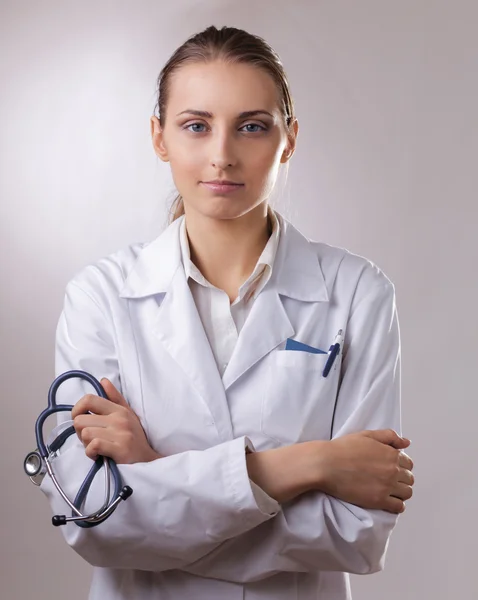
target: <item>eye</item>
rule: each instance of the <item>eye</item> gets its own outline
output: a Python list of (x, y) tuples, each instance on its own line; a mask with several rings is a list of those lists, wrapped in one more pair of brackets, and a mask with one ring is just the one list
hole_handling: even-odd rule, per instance
[(202, 130), (194, 129), (192, 130), (189, 128), (193, 127), (204, 127), (206, 126), (202, 123), (197, 122), (193, 123), (192, 123), (184, 127), (186, 129), (193, 132), (194, 133), (201, 133), (204, 131)]
[(259, 130), (256, 129), (254, 130), (249, 129), (245, 132), (250, 133), (255, 133), (259, 131), (265, 131), (268, 129), (267, 128), (261, 125), (254, 123), (250, 123), (245, 125), (240, 129), (247, 128), (259, 128)]
[[(256, 123), (249, 123), (240, 128), (240, 131), (246, 129), (245, 133), (257, 133), (263, 131), (267, 131), (267, 127)], [(194, 133), (202, 133), (206, 130), (201, 128), (208, 127), (203, 123), (195, 122), (187, 125), (182, 128), (188, 130)]]

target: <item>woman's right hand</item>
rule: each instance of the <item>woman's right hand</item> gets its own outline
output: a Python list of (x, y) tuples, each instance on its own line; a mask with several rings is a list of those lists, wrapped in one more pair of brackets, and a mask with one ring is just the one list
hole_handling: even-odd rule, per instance
[(314, 482), (313, 488), (360, 507), (370, 509), (379, 509), (398, 514), (405, 510), (405, 501), (411, 498), (414, 481), (412, 460), (403, 450), (410, 445), (410, 441), (400, 437), (394, 430), (369, 430), (336, 438), (327, 442), (316, 442), (314, 447), (309, 447), (308, 452), (313, 464)]

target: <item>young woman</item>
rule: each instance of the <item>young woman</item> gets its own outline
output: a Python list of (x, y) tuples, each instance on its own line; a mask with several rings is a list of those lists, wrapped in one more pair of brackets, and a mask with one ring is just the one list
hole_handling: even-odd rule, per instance
[[(151, 117), (152, 144), (159, 159), (169, 162), (179, 195), (171, 224), (153, 243), (131, 246), (85, 268), (69, 282), (57, 331), (56, 372), (80, 368), (101, 379), (109, 400), (98, 397), (84, 387), (69, 391), (76, 432), (55, 460), (55, 472), (73, 498), (96, 455), (112, 457), (134, 494), (103, 524), (87, 530), (70, 523), (63, 528), (67, 542), (94, 567), (91, 600), (260, 600), (350, 599), (348, 573), (372, 573), (382, 568), (389, 536), (413, 489), (412, 461), (403, 451), (410, 443), (400, 436), (400, 344), (393, 283), (372, 263), (343, 249), (308, 240), (268, 204), (280, 166), (290, 160), (296, 145), (298, 127), (286, 77), (278, 56), (262, 39), (237, 29), (210, 27), (180, 46), (159, 76), (158, 116)], [(65, 512), (65, 506), (47, 476), (41, 484), (55, 512)], [(103, 503), (101, 480), (92, 487), (86, 509)], [(325, 369), (335, 339), (341, 346), (329, 373)]]

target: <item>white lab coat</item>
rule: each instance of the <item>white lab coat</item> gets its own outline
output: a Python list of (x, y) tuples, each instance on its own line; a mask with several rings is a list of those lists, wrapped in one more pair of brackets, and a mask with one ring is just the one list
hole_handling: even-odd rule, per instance
[[(61, 529), (69, 545), (94, 567), (90, 600), (314, 600), (318, 598), (344, 600), (350, 598), (348, 573), (370, 574), (382, 569), (388, 540), (398, 517), (386, 512), (362, 509), (319, 492), (310, 492), (271, 511), (262, 509), (255, 500), (246, 468), (245, 447), (261, 450), (308, 440), (323, 439), (366, 429), (393, 428), (400, 432), (400, 343), (393, 284), (374, 264), (343, 249), (308, 240), (280, 214), (281, 236), (271, 279), (254, 302), (222, 380), (186, 281), (180, 255), (178, 219), (150, 244), (135, 244), (86, 267), (69, 282), (56, 337), (56, 375), (70, 369), (84, 369), (99, 378), (108, 377), (123, 393), (142, 422), (151, 446), (166, 458), (119, 467), (124, 480), (135, 492), (105, 523), (87, 530), (70, 523)], [(71, 437), (54, 463), (55, 472), (73, 498), (91, 463), (76, 435)], [(327, 351), (340, 327), (345, 333), (344, 350), (327, 379), (321, 375), (326, 355), (284, 350), (287, 337)], [(87, 384), (67, 382), (58, 401), (74, 404), (84, 393), (93, 393)], [(41, 485), (55, 514), (69, 514), (47, 475)], [(103, 482), (100, 476), (92, 487), (86, 509), (95, 509), (103, 503)]]

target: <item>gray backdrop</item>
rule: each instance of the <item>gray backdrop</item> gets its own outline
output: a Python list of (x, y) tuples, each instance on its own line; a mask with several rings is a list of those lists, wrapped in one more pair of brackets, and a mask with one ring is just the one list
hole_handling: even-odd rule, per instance
[(155, 157), (150, 143), (149, 118), (153, 109), (156, 75), (173, 50), (190, 35), (211, 24), (240, 26), (266, 38), (280, 54), (291, 79), (301, 130), (280, 209), (308, 236), (348, 248), (375, 261), (396, 284), (403, 348), (403, 423), (416, 464), (416, 491), (392, 538), (385, 573), (352, 579), (356, 600), (477, 599), (476, 548), (478, 492), (476, 423), (478, 404), (476, 395), (478, 287), (476, 277), (477, 246), (478, 58), (476, 31), (477, 1), (373, 0), (190, 2), (25, 1), (2, 0), (0, 11), (0, 156), (1, 406), (1, 599), (74, 600), (86, 599), (90, 568), (64, 544), (60, 532), (50, 525), (50, 510), (41, 492), (32, 487), (21, 469), (24, 453), (34, 447), (34, 420), (46, 402), (46, 393), (53, 377), (54, 333), (67, 280), (82, 266), (129, 243), (158, 236), (165, 222), (165, 207), (173, 191), (168, 168)]

